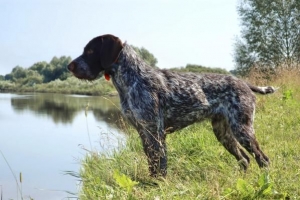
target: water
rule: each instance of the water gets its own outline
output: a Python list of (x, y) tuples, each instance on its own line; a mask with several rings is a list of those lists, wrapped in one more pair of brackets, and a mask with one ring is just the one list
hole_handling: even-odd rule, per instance
[[(73, 177), (68, 175), (64, 175), (65, 171), (70, 171), (79, 172), (80, 166), (80, 159), (84, 158), (86, 151), (92, 149), (98, 151), (108, 151), (117, 147), (120, 142), (124, 141), (124, 137), (117, 128), (116, 124), (120, 116), (120, 112), (116, 105), (119, 104), (117, 98), (106, 99), (102, 97), (93, 97), (74, 95), (50, 94), (16, 94), (0, 93), (0, 149), (5, 157), (5, 160), (0, 153), (0, 190), (3, 194), (3, 199), (21, 199), (20, 195), (17, 191), (17, 186), (14, 174), (19, 181), (19, 174), (21, 171), (23, 179), (21, 186), (24, 199), (34, 198), (32, 199), (53, 200), (62, 199), (73, 196), (64, 191), (78, 192), (78, 181)], [(85, 111), (88, 104), (88, 112)]]

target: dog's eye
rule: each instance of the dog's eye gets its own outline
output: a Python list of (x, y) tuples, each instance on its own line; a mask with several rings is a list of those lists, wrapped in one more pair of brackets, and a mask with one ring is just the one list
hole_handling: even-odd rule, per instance
[(91, 49), (87, 50), (86, 52), (88, 55), (93, 53), (93, 50)]

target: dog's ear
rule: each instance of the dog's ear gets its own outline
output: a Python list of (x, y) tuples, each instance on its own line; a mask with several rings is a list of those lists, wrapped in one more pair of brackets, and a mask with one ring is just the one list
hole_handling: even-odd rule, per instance
[(110, 65), (114, 63), (118, 58), (121, 51), (123, 47), (123, 45), (120, 39), (119, 38), (112, 35), (104, 35), (101, 37), (102, 43), (100, 53), (101, 60), (101, 64), (104, 69), (108, 69)]

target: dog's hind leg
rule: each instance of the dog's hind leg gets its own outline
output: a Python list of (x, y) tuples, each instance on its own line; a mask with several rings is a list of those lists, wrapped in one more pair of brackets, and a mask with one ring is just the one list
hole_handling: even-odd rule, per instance
[(246, 153), (243, 151), (234, 137), (232, 133), (229, 125), (225, 117), (221, 115), (216, 115), (212, 117), (212, 125), (214, 133), (219, 142), (224, 146), (227, 151), (234, 155), (236, 159), (244, 170), (246, 170), (249, 164), (250, 160)]
[(255, 136), (254, 132), (253, 123), (253, 112), (248, 112), (248, 114), (245, 112), (241, 112), (236, 115), (234, 119), (235, 123), (230, 123), (231, 129), (233, 134), (236, 139), (250, 154), (254, 156), (259, 167), (265, 167), (269, 165), (269, 159), (260, 148)]

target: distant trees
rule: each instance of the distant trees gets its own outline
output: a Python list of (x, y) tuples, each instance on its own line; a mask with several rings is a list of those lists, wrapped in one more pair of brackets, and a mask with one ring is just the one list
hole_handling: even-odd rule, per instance
[(157, 60), (152, 53), (151, 53), (146, 49), (143, 47), (139, 48), (132, 45), (131, 45), (134, 50), (141, 56), (143, 60), (147, 62), (150, 66), (155, 67), (156, 67), (157, 61)]
[[(61, 80), (65, 80), (72, 75), (67, 69), (67, 65), (72, 61), (71, 57), (62, 56), (60, 57), (53, 57), (51, 61), (48, 63), (44, 61), (35, 63), (27, 69), (20, 66), (17, 66), (12, 69), (11, 73), (7, 74), (4, 76), (0, 76), (0, 80), (9, 80), (16, 83), (23, 85), (27, 85), (31, 86), (35, 84), (48, 83), (57, 79)], [(148, 51), (148, 50), (144, 48), (140, 48), (132, 46), (139, 55), (152, 67), (156, 67), (157, 61), (153, 54)]]
[(47, 83), (56, 79), (65, 80), (70, 74), (67, 69), (67, 65), (71, 62), (71, 58), (69, 57), (63, 56), (59, 58), (55, 57), (49, 62), (51, 63), (43, 62), (39, 62), (34, 64), (30, 67), (28, 69), (22, 68), (24, 67), (17, 66), (13, 68), (11, 73), (4, 76), (5, 81), (6, 80), (10, 80), (21, 84), (33, 85), (31, 84)]
[(214, 68), (206, 67), (198, 65), (191, 64), (187, 64), (186, 67), (176, 68), (172, 68), (169, 70), (176, 71), (185, 72), (202, 73), (212, 73), (225, 74), (229, 74), (229, 72), (227, 70), (219, 68)]
[(246, 73), (254, 66), (265, 69), (268, 68), (274, 69), (280, 67), (291, 68), (300, 66), (300, 0), (240, 0), (238, 8), (238, 13), (240, 17), (242, 29), (241, 34), (241, 38), (237, 38), (235, 45), (234, 59), (236, 64), (237, 70), (241, 73)]

